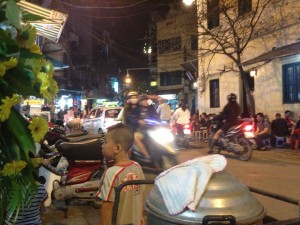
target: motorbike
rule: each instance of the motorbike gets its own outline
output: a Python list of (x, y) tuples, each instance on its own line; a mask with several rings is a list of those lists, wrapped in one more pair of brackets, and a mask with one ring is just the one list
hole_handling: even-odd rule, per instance
[(212, 118), (211, 123), (209, 130), (209, 138), (208, 142), (210, 151), (210, 153), (218, 154), (223, 150), (234, 153), (238, 158), (239, 159), (243, 161), (247, 161), (251, 159), (252, 155), (252, 148), (250, 142), (245, 136), (245, 132), (246, 132), (245, 128), (250, 128), (246, 126), (250, 125), (249, 124), (245, 122), (241, 121), (242, 122), (238, 125), (232, 127), (227, 131), (220, 136), (218, 140), (218, 144), (216, 146), (213, 142), (213, 137), (215, 132), (220, 129), (221, 125), (222, 125), (221, 118), (218, 117), (220, 116), (216, 116)]
[[(173, 127), (173, 131), (177, 145), (182, 147), (187, 148), (189, 147), (189, 143), (191, 138), (191, 129), (190, 124), (174, 124)], [(181, 131), (181, 135), (180, 133)], [(178, 127), (179, 126), (181, 127)]]
[(51, 206), (52, 199), (59, 200), (65, 200), (67, 203), (73, 199), (78, 199), (91, 201), (95, 201), (95, 196), (99, 188), (101, 178), (106, 167), (112, 165), (112, 161), (107, 163), (102, 154), (102, 145), (103, 141), (100, 139), (95, 138), (95, 139), (86, 140), (79, 142), (62, 142), (56, 146), (57, 152), (52, 152), (52, 157), (44, 160), (41, 167), (39, 169), (39, 175), (46, 178), (45, 186), (49, 197), (44, 204), (46, 206)]
[(144, 168), (160, 169), (164, 170), (172, 167), (177, 165), (177, 161), (176, 156), (178, 152), (178, 149), (176, 145), (174, 140), (174, 136), (169, 128), (159, 122), (152, 120), (146, 120), (145, 121), (147, 129), (145, 129), (143, 141), (151, 157), (151, 162), (146, 162), (144, 159), (144, 155), (141, 153), (136, 145), (134, 145), (129, 152), (129, 157), (133, 160), (137, 162)]
[(89, 134), (89, 132), (79, 132), (73, 133), (75, 132), (69, 133), (65, 133), (65, 131), (57, 127), (52, 128), (54, 129), (49, 129), (44, 138), (40, 143), (40, 150), (39, 154), (52, 153), (50, 152), (56, 151), (56, 145), (57, 145), (63, 142), (77, 142), (85, 140), (97, 138), (100, 139), (102, 138), (102, 135), (96, 134)]

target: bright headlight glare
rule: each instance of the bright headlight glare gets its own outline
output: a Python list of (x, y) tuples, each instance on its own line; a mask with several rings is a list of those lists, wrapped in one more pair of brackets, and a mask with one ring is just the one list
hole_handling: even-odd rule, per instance
[(174, 137), (170, 130), (165, 128), (161, 128), (153, 131), (149, 131), (149, 136), (155, 140), (158, 143), (162, 145), (169, 143), (174, 141)]

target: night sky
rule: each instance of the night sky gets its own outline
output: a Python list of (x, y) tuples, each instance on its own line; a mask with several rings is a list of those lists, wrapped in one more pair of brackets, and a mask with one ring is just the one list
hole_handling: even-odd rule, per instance
[(148, 25), (150, 21), (150, 11), (161, 11), (163, 16), (168, 12), (170, 3), (177, 2), (180, 0), (52, 0), (54, 4), (52, 5), (59, 5), (61, 10), (63, 8), (69, 15), (69, 19), (72, 20), (72, 17), (76, 17), (81, 16), (83, 20), (89, 16), (93, 18), (93, 33), (98, 33), (100, 38), (104, 31), (109, 34), (110, 49), (113, 53), (114, 57), (118, 60), (120, 67), (127, 67), (125, 68), (140, 66), (147, 66), (147, 57), (143, 52), (143, 48), (144, 44), (147, 40), (147, 31), (149, 30)]

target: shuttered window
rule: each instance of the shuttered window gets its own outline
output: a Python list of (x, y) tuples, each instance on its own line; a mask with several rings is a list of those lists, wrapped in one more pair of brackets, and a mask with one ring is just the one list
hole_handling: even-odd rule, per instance
[(291, 63), (293, 64), (289, 64), (283, 65), (283, 80), (283, 103), (299, 103), (300, 101), (300, 63)]

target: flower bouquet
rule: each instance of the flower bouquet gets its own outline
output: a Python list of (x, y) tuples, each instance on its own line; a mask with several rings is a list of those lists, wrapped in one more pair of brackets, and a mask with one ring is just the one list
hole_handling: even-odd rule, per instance
[(41, 20), (41, 17), (25, 12), (23, 12), (17, 4), (17, 0), (0, 1), (0, 224), (2, 224), (6, 215), (17, 217), (19, 211), (26, 205), (30, 204), (30, 198), (35, 194), (37, 187), (35, 180), (39, 159), (30, 157), (35, 155), (35, 142), (41, 141), (48, 129), (48, 122), (41, 117), (34, 117), (30, 124), (13, 106), (21, 103), (21, 98), (31, 96), (41, 97), (48, 101), (53, 100), (58, 90), (57, 84), (53, 77), (53, 65), (45, 59), (38, 45), (34, 44), (37, 37), (36, 29), (25, 21)]

